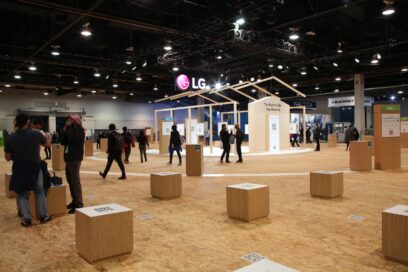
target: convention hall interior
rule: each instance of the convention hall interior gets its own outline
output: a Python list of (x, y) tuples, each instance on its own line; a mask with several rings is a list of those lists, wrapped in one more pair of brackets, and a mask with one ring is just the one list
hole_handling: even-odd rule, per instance
[(0, 271), (90, 271), (149, 271), (326, 272), (399, 272), (408, 271), (408, 0), (402, 0), (5, 0), (0, 2), (0, 196)]

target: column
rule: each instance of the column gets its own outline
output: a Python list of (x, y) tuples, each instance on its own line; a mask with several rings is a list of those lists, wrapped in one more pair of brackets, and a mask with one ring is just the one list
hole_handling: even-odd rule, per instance
[(364, 134), (365, 126), (365, 118), (364, 97), (364, 74), (355, 74), (354, 77), (354, 99), (355, 103), (354, 110), (354, 125), (358, 130), (360, 132), (360, 136)]

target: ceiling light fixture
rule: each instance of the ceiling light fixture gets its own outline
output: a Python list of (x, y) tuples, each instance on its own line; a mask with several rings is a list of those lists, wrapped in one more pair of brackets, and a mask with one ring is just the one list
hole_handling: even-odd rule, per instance
[(137, 81), (142, 81), (142, 77), (139, 75), (137, 75), (136, 80)]
[(115, 82), (112, 86), (113, 88), (117, 88), (118, 86), (117, 82), (116, 84)]
[(304, 76), (307, 75), (307, 71), (301, 71), (301, 73), (300, 74)]
[(79, 83), (79, 82), (76, 78), (73, 82), (73, 84), (74, 84), (78, 85)]
[(360, 63), (360, 60), (356, 57), (354, 60), (356, 63)]
[(256, 90), (254, 89), (251, 90), (252, 93), (256, 93)]
[(18, 80), (22, 78), (20, 74), (16, 74), (15, 76), (14, 74), (14, 78)]
[(165, 44), (167, 45), (164, 45), (163, 49), (166, 51), (171, 51), (172, 50), (172, 46), (169, 44)]
[(221, 55), (217, 55), (216, 58), (217, 60), (221, 60), (222, 58), (222, 56)]
[(309, 30), (311, 31), (306, 32), (306, 35), (311, 36), (315, 36), (316, 34), (313, 30)]
[(277, 91), (276, 90), (275, 95), (279, 95), (280, 93), (281, 92)]
[(397, 98), (393, 95), (390, 97), (392, 101), (393, 101)]
[(176, 72), (179, 71), (179, 67), (175, 66), (173, 66), (172, 70)]
[(316, 66), (313, 66), (313, 69), (317, 71), (320, 69)]
[(340, 41), (338, 44), (337, 51), (338, 55), (339, 54), (343, 53), (342, 44)]
[(335, 62), (332, 63), (333, 66), (338, 67), (338, 64)]
[(395, 13), (395, 9), (393, 5), (394, 0), (385, 0), (384, 2), (386, 5), (383, 10), (382, 13), (382, 15), (387, 16), (389, 16)]
[(100, 78), (99, 77), (102, 75), (99, 73), (100, 72), (96, 70), (94, 73), (94, 77)]
[(54, 56), (59, 56), (60, 54), (59, 50), (60, 46), (56, 45), (51, 46), (52, 48), (51, 54)]
[(31, 71), (36, 71), (37, 69), (37, 67), (33, 64), (35, 63), (31, 63), (29, 67), (27, 68)]
[(48, 96), (50, 94), (48, 92), (44, 92), (43, 94), (44, 96)]
[(133, 96), (134, 96), (134, 93), (131, 93), (128, 95)]
[(336, 76), (335, 81), (341, 81), (341, 77), (337, 77)]
[(158, 91), (158, 88), (156, 84), (153, 88), (154, 91)]
[(293, 41), (295, 41), (299, 39), (299, 35), (297, 33), (293, 33), (289, 35), (289, 39)]
[(250, 80), (252, 82), (256, 79), (253, 77), (251, 77)]
[(164, 95), (165, 98), (169, 98), (168, 97), (167, 93), (166, 95)]
[(400, 94), (403, 94), (403, 91), (401, 90), (396, 93)]
[(277, 66), (279, 70), (282, 70), (283, 68), (283, 66), (281, 65), (279, 65)]
[(80, 94), (78, 94), (77, 97), (80, 98), (83, 96)]
[(339, 92), (339, 89), (335, 89), (334, 92), (337, 93)]
[(91, 93), (95, 94), (96, 92), (96, 90), (92, 90)]
[(89, 22), (85, 24), (84, 24), (81, 31), (81, 35), (85, 37), (88, 37), (92, 35), (92, 33), (89, 27), (90, 23)]
[(401, 72), (407, 72), (408, 71), (408, 67), (402, 67), (401, 70)]
[(117, 96), (112, 96), (112, 99), (115, 100), (117, 99)]
[(137, 67), (135, 66), (131, 69), (132, 71), (136, 70)]
[(317, 87), (316, 85), (315, 90), (319, 90), (320, 89), (318, 85)]
[(147, 66), (147, 62), (146, 59), (142, 65), (143, 69), (144, 68)]
[(293, 83), (292, 86), (294, 87), (298, 87), (298, 84), (297, 83)]
[(222, 87), (221, 83), (217, 82), (215, 85), (216, 90), (217, 89), (220, 89)]
[(130, 65), (133, 63), (129, 60), (127, 60), (126, 59), (125, 64)]
[(236, 24), (240, 26), (240, 25), (244, 25), (245, 23), (245, 19), (241, 17), (242, 18), (238, 18), (235, 22), (235, 24)]
[(6, 84), (4, 85), (6, 88), (10, 88), (12, 86), (10, 84)]

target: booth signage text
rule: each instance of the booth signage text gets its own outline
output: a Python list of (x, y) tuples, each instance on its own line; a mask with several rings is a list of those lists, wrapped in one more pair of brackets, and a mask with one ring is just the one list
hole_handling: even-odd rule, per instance
[(205, 89), (206, 87), (206, 81), (205, 79), (200, 77), (201, 78), (191, 77), (191, 78), (184, 74), (181, 74), (177, 76), (176, 80), (176, 84), (177, 88), (183, 91), (190, 89), (198, 90)]
[[(355, 106), (355, 98), (354, 96), (351, 96), (347, 97), (342, 97), (328, 98), (328, 107), (338, 107)], [(374, 99), (371, 97), (365, 97), (364, 100), (364, 105), (366, 106), (370, 106), (374, 103)]]

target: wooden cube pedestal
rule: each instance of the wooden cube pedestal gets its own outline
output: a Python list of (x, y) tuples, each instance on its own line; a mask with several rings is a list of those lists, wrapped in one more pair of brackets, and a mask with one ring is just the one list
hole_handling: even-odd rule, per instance
[(366, 141), (353, 141), (351, 142), (350, 143), (350, 169), (354, 171), (368, 171), (372, 169), (372, 158), (371, 151), (369, 148), (368, 142)]
[(4, 176), (5, 182), (5, 193), (8, 198), (14, 198), (16, 197), (16, 193), (14, 191), (10, 191), (9, 188), (11, 177), (12, 174), (10, 173), (5, 173), (5, 178)]
[(85, 156), (93, 156), (93, 141), (91, 140), (86, 140), (84, 146)]
[(52, 169), (55, 171), (61, 171), (65, 169), (64, 152), (64, 146), (59, 144), (53, 144), (51, 148), (52, 156)]
[[(66, 185), (62, 185), (60, 186), (51, 186), (47, 194), (46, 198), (48, 213), (51, 216), (56, 216), (65, 215), (67, 210), (66, 207), (67, 203), (66, 198)], [(35, 193), (30, 191), (29, 196), (29, 204), (31, 215), (33, 219), (38, 220), (39, 218), (35, 203)]]
[(151, 174), (150, 178), (151, 192), (152, 197), (163, 199), (171, 199), (180, 197), (182, 193), (182, 176), (178, 173), (165, 172), (161, 173), (155, 173)]
[(131, 252), (133, 249), (133, 210), (114, 203), (108, 204), (76, 209), (75, 216), (75, 224), (76, 246), (79, 255), (91, 263), (95, 261)]
[(204, 171), (203, 146), (196, 144), (189, 144), (187, 145), (186, 146), (186, 172), (187, 176), (202, 176)]
[(310, 172), (310, 194), (315, 197), (319, 197), (332, 198), (344, 195), (343, 194), (343, 172), (335, 171), (319, 171), (315, 172)]
[(106, 138), (101, 138), (100, 141), (100, 149), (101, 151), (106, 153), (108, 149), (108, 139)]
[(232, 218), (247, 222), (253, 220), (264, 217), (267, 217), (269, 214), (269, 186), (265, 185), (256, 184), (248, 183), (244, 183), (240, 184), (232, 185), (226, 187), (227, 207), (227, 213), (230, 218)]
[(389, 260), (408, 265), (408, 205), (397, 205), (382, 212), (382, 249), (384, 257)]
[(337, 135), (335, 134), (329, 134), (328, 137), (328, 147), (337, 147)]

